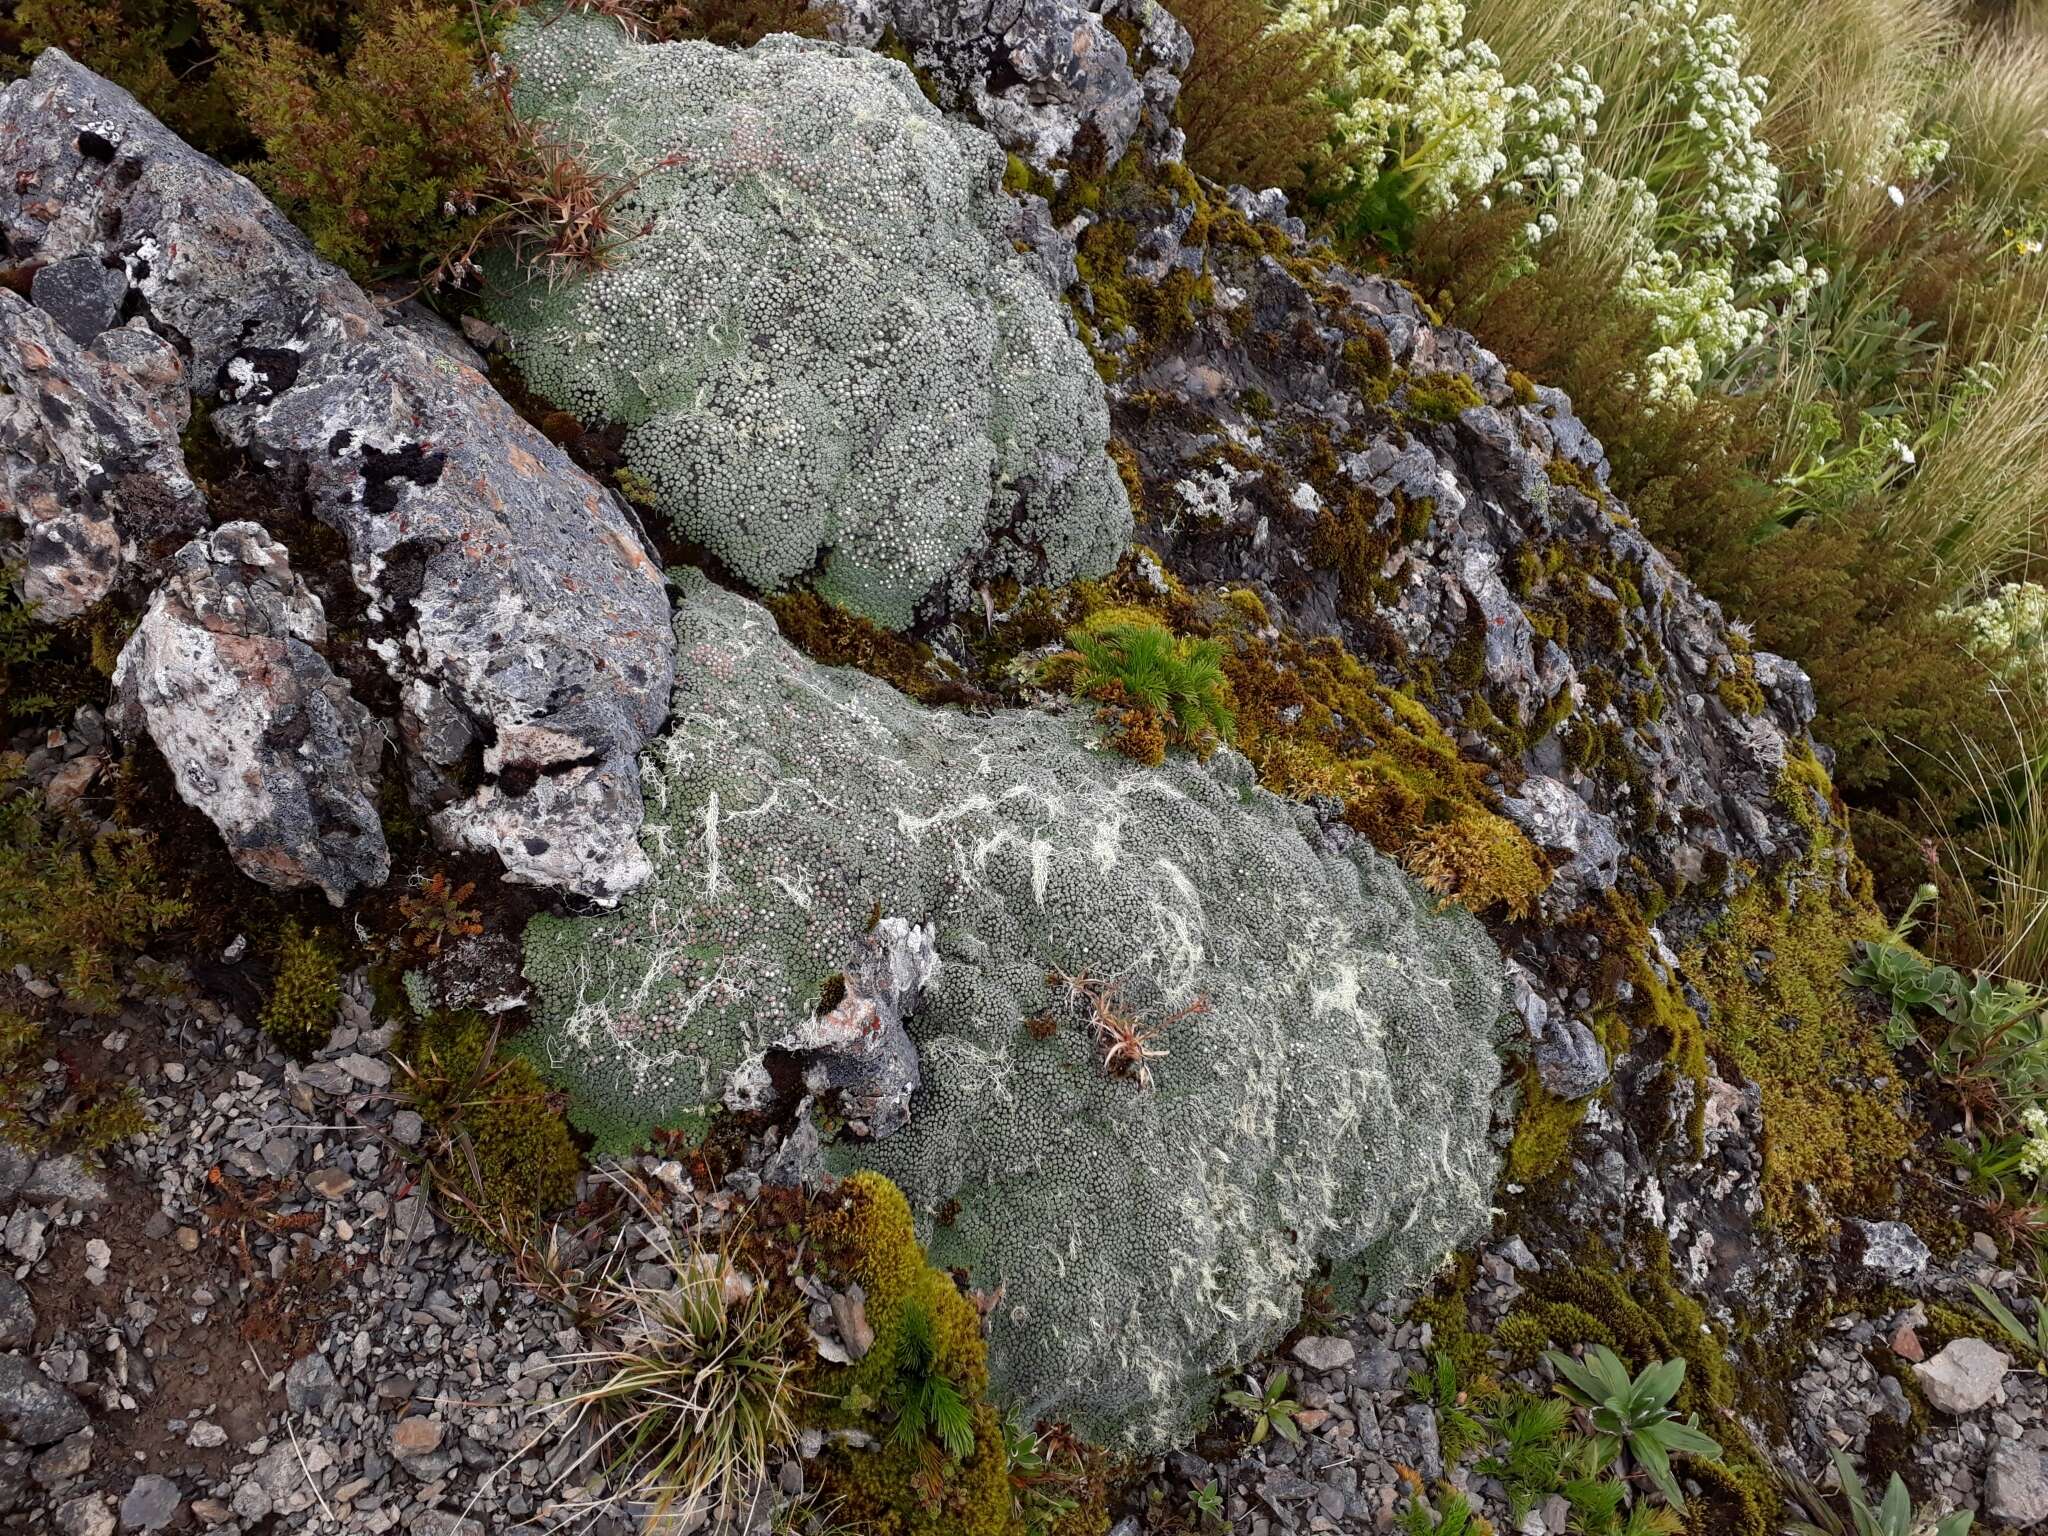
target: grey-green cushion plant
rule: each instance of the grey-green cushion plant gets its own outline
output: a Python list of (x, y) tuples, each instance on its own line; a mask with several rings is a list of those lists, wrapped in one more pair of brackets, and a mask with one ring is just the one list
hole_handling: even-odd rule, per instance
[(1632, 1379), (1620, 1358), (1605, 1345), (1592, 1345), (1582, 1363), (1559, 1351), (1549, 1351), (1545, 1357), (1559, 1374), (1558, 1392), (1585, 1412), (1593, 1427), (1600, 1466), (1611, 1464), (1624, 1450), (1674, 1508), (1684, 1509), (1683, 1496), (1670, 1465), (1671, 1454), (1680, 1453), (1715, 1461), (1722, 1455), (1719, 1443), (1699, 1428), (1696, 1413), (1681, 1423), (1670, 1406), (1683, 1382), (1687, 1363), (1680, 1358), (1648, 1365)]
[(1819, 1490), (1796, 1470), (1788, 1467), (1784, 1474), (1788, 1489), (1809, 1518), (1792, 1520), (1784, 1526), (1785, 1536), (1968, 1536), (1975, 1520), (1971, 1511), (1940, 1514), (1929, 1508), (1914, 1509), (1907, 1486), (1893, 1473), (1882, 1502), (1873, 1506), (1849, 1457), (1838, 1449), (1831, 1455), (1851, 1518), (1845, 1522)]

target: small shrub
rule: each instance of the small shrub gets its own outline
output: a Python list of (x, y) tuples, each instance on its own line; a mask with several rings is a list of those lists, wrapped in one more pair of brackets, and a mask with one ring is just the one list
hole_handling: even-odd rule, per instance
[(45, 1123), (33, 1114), (44, 1094), (44, 1063), (54, 1054), (55, 1044), (41, 1024), (21, 1014), (0, 1009), (0, 1137), (35, 1155), (73, 1152), (92, 1159), (118, 1142), (151, 1129), (135, 1085), (101, 1080), (78, 1080), (57, 1114)]
[(100, 828), (43, 812), (39, 793), (16, 785), (17, 767), (0, 755), (0, 966), (27, 965), (31, 971), (55, 978), (70, 1004), (96, 1014), (113, 1012), (121, 996), (117, 967), (136, 949), (180, 921), (189, 904), (165, 892), (151, 838), (125, 828)]
[(341, 958), (334, 945), (319, 934), (304, 932), (296, 922), (287, 921), (280, 932), (272, 991), (260, 1017), (261, 1028), (285, 1051), (304, 1060), (325, 1046), (332, 1034), (340, 1003)]
[(1328, 39), (1307, 28), (1275, 30), (1268, 0), (1173, 0), (1169, 7), (1194, 41), (1193, 63), (1183, 76), (1178, 119), (1186, 137), (1185, 160), (1193, 170), (1219, 183), (1297, 191), (1307, 186), (1310, 173), (1333, 150), (1335, 117), (1327, 102), (1340, 58)]
[(413, 1033), (399, 1062), (404, 1089), (432, 1136), (427, 1152), (429, 1172), (458, 1221), (491, 1235), (507, 1236), (531, 1225), (535, 1218), (565, 1206), (574, 1198), (581, 1159), (561, 1110), (528, 1059), (502, 1050), (494, 1022), (479, 1013), (431, 1014)]
[(490, 179), (517, 159), (517, 136), (508, 111), (479, 82), (479, 56), (471, 27), (455, 9), (418, 0), (373, 0), (365, 6), (360, 39), (343, 61), (325, 55), (287, 31), (253, 28), (228, 0), (196, 0), (209, 38), (219, 51), (216, 73), (264, 151), (247, 169), (311, 237), (323, 254), (362, 278), (389, 271), (419, 271), (455, 237), (457, 215), (474, 206)]
[(766, 1479), (770, 1457), (794, 1441), (797, 1429), (800, 1313), (794, 1305), (777, 1301), (766, 1283), (740, 1271), (725, 1256), (692, 1248), (665, 1226), (657, 1226), (664, 1250), (650, 1277), (638, 1254), (627, 1255), (592, 1288), (588, 1302), (600, 1315), (598, 1343), (561, 1361), (591, 1374), (591, 1383), (565, 1393), (554, 1406), (565, 1435), (590, 1427), (595, 1439), (563, 1476), (597, 1464), (608, 1474), (608, 1501), (632, 1510), (648, 1530), (686, 1526), (699, 1513), (740, 1510)]

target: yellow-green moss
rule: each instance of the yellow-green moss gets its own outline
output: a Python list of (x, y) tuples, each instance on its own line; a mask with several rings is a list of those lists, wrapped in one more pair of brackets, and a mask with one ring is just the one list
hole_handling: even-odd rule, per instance
[[(859, 1362), (821, 1370), (813, 1389), (825, 1397), (827, 1422), (863, 1430), (880, 1441), (876, 1449), (835, 1451), (827, 1478), (827, 1493), (839, 1501), (838, 1517), (878, 1536), (1021, 1536), (1023, 1526), (1014, 1507), (997, 1411), (987, 1401), (987, 1362), (979, 1315), (948, 1275), (928, 1265), (902, 1191), (880, 1174), (861, 1171), (837, 1186), (838, 1206), (813, 1222), (812, 1235), (842, 1283), (860, 1283), (875, 1344)], [(883, 1410), (900, 1369), (906, 1310), (920, 1308), (931, 1323), (936, 1369), (974, 1406), (975, 1444), (972, 1454), (956, 1462), (934, 1447), (892, 1443)]]
[(1454, 422), (1466, 410), (1482, 406), (1484, 402), (1469, 375), (1452, 372), (1433, 372), (1409, 379), (1405, 389), (1406, 408), (1409, 414), (1431, 422), (1444, 423)]
[(1761, 715), (1766, 705), (1756, 674), (1754, 657), (1743, 652), (1732, 655), (1732, 669), (1721, 676), (1715, 684), (1716, 695), (1722, 704), (1735, 714), (1748, 716)]
[(319, 934), (303, 932), (295, 922), (286, 921), (279, 935), (275, 979), (259, 1020), (264, 1031), (286, 1051), (303, 1059), (325, 1046), (333, 1030), (340, 1001), (341, 958), (337, 946)]
[(888, 682), (905, 694), (927, 704), (960, 698), (963, 686), (935, 661), (930, 648), (841, 608), (810, 592), (766, 596), (764, 600), (786, 638), (809, 657), (825, 664), (851, 666)]
[(1478, 914), (1496, 908), (1512, 919), (1526, 918), (1533, 912), (1537, 898), (1549, 886), (1550, 874), (1521, 828), (1492, 812), (1475, 810), (1416, 828), (1402, 852), (1402, 861), (1423, 885), (1439, 895), (1454, 897)]
[(401, 1046), (401, 1084), (430, 1133), (429, 1156), (449, 1216), (466, 1227), (497, 1236), (565, 1206), (574, 1198), (581, 1159), (565, 1118), (532, 1063), (495, 1037), (491, 1020), (476, 1013), (431, 1014), (412, 1029)]
[(1565, 1159), (1575, 1132), (1585, 1119), (1589, 1100), (1565, 1100), (1547, 1090), (1533, 1066), (1525, 1066), (1521, 1078), (1521, 1103), (1514, 1134), (1505, 1162), (1505, 1176), (1510, 1182), (1529, 1187), (1554, 1171)]

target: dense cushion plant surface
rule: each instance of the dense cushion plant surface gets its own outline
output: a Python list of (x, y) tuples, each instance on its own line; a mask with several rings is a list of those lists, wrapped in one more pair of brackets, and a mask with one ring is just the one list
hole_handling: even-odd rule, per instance
[(1109, 429), (1101, 384), (1043, 282), (1009, 244), (1001, 151), (983, 132), (940, 116), (902, 65), (872, 53), (778, 35), (738, 53), (704, 43), (639, 44), (602, 17), (566, 13), (546, 25), (524, 18), (507, 35), (518, 109), (632, 185), (613, 218), (634, 233), (602, 271), (561, 282), (501, 265), (490, 311), (514, 338), (518, 362), (537, 391), (589, 420), (623, 425), (625, 457), (677, 531), (757, 590), (783, 589), (804, 578), (839, 605), (901, 629), (936, 586), (964, 599), (967, 573), (1058, 582), (1109, 568), (1132, 525), (1124, 489), (1105, 450)]
[[(1414, 1280), (1483, 1222), (1497, 1165), (1486, 1139), (1503, 980), (1498, 953), (1469, 914), (1442, 906), (1380, 855), (1321, 843), (1311, 814), (1259, 789), (1236, 753), (1143, 768), (1101, 747), (1089, 715), (1006, 710), (986, 719), (924, 708), (864, 674), (818, 667), (789, 647), (764, 609), (689, 574), (678, 587), (680, 673), (671, 730), (650, 757), (648, 840), (658, 879), (611, 918), (534, 922), (526, 952), (540, 1023), (535, 1053), (594, 1123), (623, 1142), (656, 1121), (694, 1121), (716, 1105), (729, 1074), (820, 1005), (876, 913), (935, 925), (941, 966), (912, 1022), (924, 1078), (909, 1130), (848, 1154), (904, 1187), (938, 1262), (1005, 1296), (991, 1323), (995, 1382), (1027, 1419), (1055, 1416), (1107, 1441), (1158, 1446), (1184, 1435), (1212, 1394), (1212, 1371), (1244, 1363), (1285, 1329), (1319, 1260), (1359, 1260), (1378, 1283)], [(1057, 973), (1113, 986), (1118, 1009), (1157, 1033), (1150, 1085), (1106, 1073), (1089, 1024), (1062, 1007)]]

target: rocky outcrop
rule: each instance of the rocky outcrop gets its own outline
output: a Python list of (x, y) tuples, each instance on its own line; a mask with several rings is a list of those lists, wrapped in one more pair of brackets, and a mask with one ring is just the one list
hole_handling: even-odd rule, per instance
[[(398, 730), (415, 790), (445, 841), (494, 853), (510, 877), (609, 902), (645, 878), (635, 754), (661, 721), (674, 664), (662, 575), (625, 506), (516, 415), (480, 375), (388, 318), (243, 179), (183, 144), (127, 94), (50, 48), (27, 78), (0, 92), (0, 225), (7, 271), (21, 275), (87, 261), (122, 276), (121, 306), (178, 349), (192, 390), (213, 402), (212, 426), (344, 537), (353, 581), (368, 601), (368, 638), (399, 689)], [(52, 281), (64, 325), (82, 329), (106, 312), (88, 283)]]
[[(20, 595), (48, 622), (74, 617), (111, 593), (142, 550), (189, 535), (204, 523), (204, 501), (187, 472), (179, 440), (191, 414), (179, 352), (139, 322), (115, 327), (119, 304), (97, 304), (81, 313), (83, 278), (45, 279), (82, 264), (76, 260), (39, 269), (31, 282), (36, 306), (0, 287), (0, 517), (10, 513), (20, 532), (15, 540), (0, 539), (0, 564), (20, 566)], [(126, 281), (100, 263), (86, 259), (101, 291)], [(55, 313), (40, 307), (46, 300), (60, 305)]]
[(1095, 7), (1067, 0), (854, 0), (840, 10), (835, 33), (870, 48), (893, 38), (937, 84), (946, 106), (972, 112), (1006, 148), (1042, 168), (1070, 158), (1113, 165), (1136, 143), (1177, 151), (1178, 135), (1170, 120), (1194, 48), (1184, 27), (1156, 0), (1112, 0)]
[(337, 906), (356, 891), (383, 883), (391, 863), (374, 802), (383, 733), (320, 654), (328, 636), (322, 606), (292, 571), (286, 550), (255, 523), (225, 524), (180, 550), (114, 670), (116, 724), (130, 735), (146, 731), (172, 768), (179, 794), (218, 826), (239, 868), (253, 879), (278, 887), (317, 886)]

